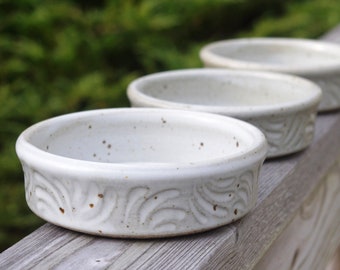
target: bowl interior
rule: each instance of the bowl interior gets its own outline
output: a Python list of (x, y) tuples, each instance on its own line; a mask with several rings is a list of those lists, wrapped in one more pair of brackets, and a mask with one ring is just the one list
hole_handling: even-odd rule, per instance
[(104, 112), (84, 114), (75, 114), (70, 116), (51, 119), (36, 125), (25, 133), (25, 139), (31, 144), (41, 150), (56, 155), (74, 159), (107, 163), (137, 163), (141, 162), (164, 163), (180, 163), (184, 162), (191, 163), (213, 159), (230, 157), (244, 153), (254, 146), (256, 136), (246, 128), (241, 127), (246, 123), (223, 117), (219, 118), (198, 116), (178, 111), (170, 113), (166, 110), (135, 110), (131, 109), (113, 113), (109, 110)]
[[(250, 63), (267, 66), (268, 69), (273, 68), (279, 68), (296, 70), (303, 69), (307, 70), (325, 67), (339, 66), (340, 51), (339, 47), (331, 44), (308, 40), (290, 39), (282, 39), (278, 38), (268, 39), (243, 39), (217, 42), (207, 46), (202, 52), (205, 51), (210, 54), (221, 58), (222, 59), (229, 59), (232, 61), (237, 61)], [(232, 66), (237, 63), (228, 63)], [(204, 53), (202, 54), (203, 58), (205, 58)]]
[[(205, 106), (210, 107), (244, 107), (244, 109), (252, 107), (273, 107), (285, 104), (295, 104), (303, 102), (320, 94), (317, 89), (308, 83), (304, 84), (298, 79), (294, 77), (278, 76), (272, 74), (268, 75), (251, 73), (215, 71), (211, 72), (207, 70), (191, 72), (161, 74), (160, 76), (150, 76), (144, 80), (141, 80), (131, 87), (135, 89), (135, 95), (140, 95), (134, 99), (139, 99), (146, 103), (162, 106), (161, 101), (191, 105)], [(130, 94), (133, 100), (133, 93)]]
[(215, 47), (212, 51), (222, 56), (228, 57), (240, 60), (260, 63), (276, 65), (287, 65), (291, 66), (297, 64), (309, 65), (313, 65), (335, 63), (337, 62), (336, 57), (339, 57), (339, 53), (338, 56), (331, 52), (323, 51), (318, 51), (313, 48), (298, 46), (279, 44), (261, 44), (253, 44), (249, 43), (248, 45), (241, 46), (237, 48), (233, 47), (229, 48)]

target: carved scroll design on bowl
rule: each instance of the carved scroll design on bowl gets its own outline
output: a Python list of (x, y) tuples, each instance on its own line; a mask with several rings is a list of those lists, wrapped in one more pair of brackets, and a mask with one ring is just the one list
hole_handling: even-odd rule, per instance
[(314, 125), (316, 116), (314, 112), (310, 112), (308, 113), (304, 112), (290, 117), (285, 116), (281, 117), (273, 117), (270, 119), (259, 121), (252, 121), (252, 123), (261, 129), (266, 135), (269, 147), (268, 155), (294, 152), (302, 149), (311, 143), (314, 135)]
[(329, 108), (333, 109), (338, 108), (340, 107), (340, 74), (338, 74), (331, 77), (324, 78), (310, 78), (321, 87), (322, 91), (322, 100), (320, 106), (321, 109), (325, 109)]
[(180, 183), (174, 186), (171, 181), (167, 186), (151, 185), (125, 185), (120, 188), (112, 186), (112, 181), (94, 181), (90, 179), (83, 180), (58, 177), (43, 171), (39, 171), (23, 163), (23, 167), (25, 175), (26, 195), (27, 202), (33, 211), (48, 221), (71, 228), (77, 227), (84, 222), (88, 228), (97, 228), (93, 232), (114, 235), (117, 230), (126, 235), (140, 233), (168, 233), (191, 230), (201, 230), (202, 225), (213, 226), (224, 224), (239, 218), (249, 211), (255, 203), (257, 195), (257, 181), (260, 167), (258, 163), (251, 169), (243, 173), (239, 173), (229, 177), (216, 179), (197, 179), (198, 184), (193, 185)]
[(161, 190), (151, 191), (149, 187), (141, 187), (143, 186), (133, 188), (129, 191), (126, 197), (126, 204), (124, 216), (124, 222), (127, 227), (134, 222), (134, 218), (137, 217), (138, 221), (138, 227), (151, 228), (157, 231), (174, 231), (181, 226), (182, 221), (187, 217), (187, 212), (184, 206), (180, 206), (177, 201), (181, 198), (181, 193), (178, 189), (172, 188)]
[(196, 185), (193, 191), (193, 195), (189, 202), (190, 209), (196, 221), (202, 224), (208, 223), (211, 219), (220, 220), (225, 220), (227, 219), (231, 221), (245, 214), (255, 202), (257, 197), (257, 179), (259, 171), (259, 167), (254, 169), (246, 171), (240, 175), (224, 178), (220, 178), (201, 185)]
[(56, 220), (70, 224), (76, 220), (76, 222), (86, 222), (89, 226), (101, 224), (112, 218), (112, 214), (116, 207), (118, 198), (116, 193), (112, 188), (108, 189), (93, 182), (82, 185), (71, 179), (61, 179), (50, 175), (46, 176), (40, 172), (23, 164), (23, 169), (25, 174), (26, 196), (26, 200), (30, 206), (45, 218), (49, 220)]

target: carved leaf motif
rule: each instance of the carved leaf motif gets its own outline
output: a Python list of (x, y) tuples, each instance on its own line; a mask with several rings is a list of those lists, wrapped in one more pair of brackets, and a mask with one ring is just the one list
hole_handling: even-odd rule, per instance
[(310, 142), (313, 137), (314, 131), (315, 113), (306, 113), (304, 114), (297, 115), (294, 117), (286, 118), (286, 117), (271, 119), (266, 121), (258, 122), (253, 121), (253, 123), (261, 129), (266, 135), (267, 140), (269, 145), (269, 154), (275, 153), (287, 150), (291, 150), (295, 149), (302, 148)]
[[(26, 188), (26, 196), (31, 205), (37, 209), (45, 218), (55, 218), (57, 215), (59, 219), (63, 219), (67, 222), (72, 222), (73, 218), (91, 225), (98, 225), (110, 219), (117, 203), (117, 193), (111, 189), (106, 189), (92, 182), (85, 185), (79, 185), (77, 181), (73, 181), (69, 179), (59, 179), (55, 177), (47, 177), (40, 173), (31, 169), (24, 165)], [(102, 199), (108, 197), (104, 200)]]
[(339, 75), (335, 76), (324, 79), (317, 78), (312, 80), (319, 85), (321, 87), (322, 91), (322, 107), (326, 107), (335, 108), (339, 107), (340, 101), (340, 79)]
[(282, 142), (282, 146), (287, 149), (291, 149), (295, 147), (296, 146), (303, 144), (303, 143), (305, 136), (305, 129), (309, 118), (303, 115), (292, 117), (291, 121), (286, 121), (286, 128), (283, 134)]
[(31, 174), (31, 170), (29, 170), (29, 167), (22, 161), (21, 161), (23, 169), (25, 182), (25, 193), (26, 199), (28, 202), (33, 194), (33, 182), (31, 181), (32, 177)]
[(131, 189), (126, 197), (127, 199), (126, 203), (125, 216), (125, 217), (124, 221), (126, 225), (129, 221), (130, 216), (134, 214), (132, 212), (135, 210), (136, 206), (136, 205), (140, 205), (142, 200), (143, 201), (146, 198), (149, 192), (149, 188), (145, 187), (138, 187)]
[(170, 230), (175, 230), (179, 226), (181, 221), (188, 215), (184, 208), (178, 206), (175, 202), (180, 196), (180, 191), (176, 189), (171, 189), (161, 190), (155, 193), (151, 194), (150, 189), (145, 187), (136, 187), (129, 191), (127, 197), (124, 223), (129, 224), (137, 215), (139, 222), (139, 226), (144, 227), (149, 227), (157, 231)]
[(163, 208), (158, 210), (153, 213), (152, 218), (150, 224), (151, 227), (159, 231), (164, 230), (175, 230), (178, 226), (180, 221), (184, 220), (187, 215), (186, 211), (183, 209), (177, 208), (173, 208), (167, 207), (169, 208)]
[(283, 136), (283, 132), (286, 126), (286, 119), (284, 118), (278, 118), (274, 119), (269, 119), (266, 121), (257, 122), (253, 121), (253, 123), (263, 131), (266, 135), (267, 140), (269, 147), (269, 153), (272, 153), (278, 151), (281, 147), (281, 141)]
[(244, 213), (248, 210), (250, 204), (253, 200), (253, 185), (258, 183), (254, 183), (254, 177), (256, 177), (258, 172), (258, 168), (247, 171), (234, 177), (222, 178), (210, 181), (210, 182), (204, 185), (198, 185), (194, 188), (192, 197), (189, 203), (191, 212), (197, 221), (202, 224), (207, 223), (211, 218), (220, 219), (224, 219), (228, 216), (231, 220), (236, 215)]

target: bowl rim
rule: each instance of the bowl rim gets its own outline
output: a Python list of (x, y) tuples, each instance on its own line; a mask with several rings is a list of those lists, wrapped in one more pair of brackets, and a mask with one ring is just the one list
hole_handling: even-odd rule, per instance
[[(208, 113), (148, 108), (114, 108), (112, 109), (101, 109), (78, 112), (63, 115), (51, 118), (37, 123), (24, 130), (19, 136), (16, 142), (16, 151), (20, 161), (35, 167), (42, 168), (47, 171), (53, 171), (59, 174), (75, 173), (86, 176), (85, 179), (90, 175), (97, 175), (99, 171), (101, 176), (112, 178), (115, 174), (118, 178), (127, 173), (150, 180), (155, 180), (168, 177), (170, 175), (177, 175), (187, 177), (196, 173), (197, 175), (197, 169), (205, 169), (205, 173), (214, 174), (227, 170), (238, 170), (265, 158), (268, 146), (264, 135), (259, 129), (252, 125), (240, 120), (232, 118)], [(105, 114), (114, 114), (131, 113), (138, 116), (141, 112), (159, 114), (163, 112), (173, 115), (181, 116), (185, 115), (194, 119), (198, 119), (206, 121), (214, 121), (219, 124), (228, 122), (233, 125), (240, 128), (245, 132), (250, 133), (253, 138), (252, 145), (244, 151), (240, 151), (225, 157), (211, 158), (195, 162), (171, 163), (136, 162), (128, 163), (108, 163), (77, 159), (62, 156), (47, 152), (32, 144), (27, 140), (31, 134), (37, 132), (41, 128), (47, 126), (52, 125), (61, 121), (73, 121), (84, 117), (93, 116), (97, 116)]]
[[(286, 115), (316, 106), (320, 103), (322, 95), (322, 91), (319, 86), (313, 82), (303, 78), (293, 75), (270, 72), (241, 70), (230, 70), (218, 68), (206, 68), (202, 69), (186, 69), (161, 72), (148, 75), (138, 78), (129, 84), (127, 90), (127, 95), (130, 101), (138, 103), (144, 106), (171, 109), (178, 109), (205, 112), (218, 114), (222, 114), (227, 116), (246, 119), (258, 117), (263, 117), (271, 115)], [(240, 76), (252, 78), (274, 79), (280, 81), (284, 81), (296, 84), (308, 90), (310, 94), (303, 98), (303, 100), (284, 102), (278, 105), (244, 106), (218, 106), (200, 105), (176, 102), (168, 101), (148, 95), (140, 90), (140, 85), (146, 83), (161, 80), (165, 78), (171, 78), (191, 76), (226, 76), (226, 75), (231, 77)], [(283, 106), (285, 109), (281, 110)]]
[(252, 70), (277, 72), (290, 73), (298, 75), (311, 75), (309, 76), (327, 74), (336, 72), (340, 72), (340, 60), (336, 63), (331, 63), (312, 66), (299, 66), (297, 65), (289, 67), (285, 65), (282, 66), (243, 60), (237, 60), (239, 59), (223, 56), (212, 52), (212, 49), (217, 48), (226, 47), (232, 45), (248, 46), (259, 45), (265, 46), (272, 45), (294, 46), (300, 48), (307, 48), (316, 52), (324, 53), (325, 52), (334, 52), (340, 56), (340, 45), (330, 42), (310, 39), (296, 38), (272, 37), (250, 37), (246, 38), (239, 38), (223, 40), (212, 42), (204, 46), (200, 49), (199, 56), (204, 63), (210, 63), (214, 65), (227, 68), (248, 69)]

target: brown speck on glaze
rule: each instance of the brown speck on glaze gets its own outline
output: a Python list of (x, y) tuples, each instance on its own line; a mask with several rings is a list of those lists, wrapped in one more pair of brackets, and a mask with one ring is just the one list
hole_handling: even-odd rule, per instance
[(107, 148), (109, 149), (113, 146), (111, 144), (108, 144)]
[(235, 216), (236, 214), (237, 216), (238, 211), (236, 208), (234, 211)]
[(240, 186), (240, 184), (237, 184), (237, 188), (241, 187)]
[(128, 179), (128, 176), (123, 177), (126, 179)]
[(46, 149), (47, 150), (49, 150), (49, 146), (47, 144)]
[(102, 233), (102, 230), (98, 230), (99, 233)]
[(236, 145), (236, 147), (239, 147), (239, 142), (237, 140)]
[(106, 140), (103, 140), (102, 143), (105, 144), (106, 144)]
[(202, 143), (201, 141), (200, 146), (203, 147), (204, 145), (203, 141)]
[(76, 208), (74, 207), (72, 207), (72, 212), (75, 212), (76, 210)]
[(230, 197), (233, 195), (230, 193), (229, 196)]
[(89, 124), (88, 129), (92, 129), (92, 126), (90, 125)]
[[(101, 260), (97, 259), (96, 262), (101, 262)], [(100, 232), (101, 234), (101, 231)]]
[(61, 207), (59, 207), (60, 212), (63, 214), (65, 213), (65, 210)]
[(32, 196), (32, 192), (30, 190), (29, 195)]
[(161, 118), (162, 123), (165, 124), (166, 122), (167, 121), (163, 118)]
[(98, 194), (99, 199), (100, 198), (103, 198), (105, 196), (102, 194)]
[(93, 208), (94, 206), (93, 202), (92, 204), (91, 202), (89, 205), (90, 208)]
[(96, 157), (96, 153), (95, 154), (94, 152), (93, 157)]
[(213, 204), (213, 210), (216, 211), (217, 207), (216, 203), (214, 206)]
[(164, 86), (163, 84), (163, 88), (166, 89), (169, 87), (165, 84)]
[(156, 196), (154, 196), (154, 198), (156, 201), (158, 197)]

